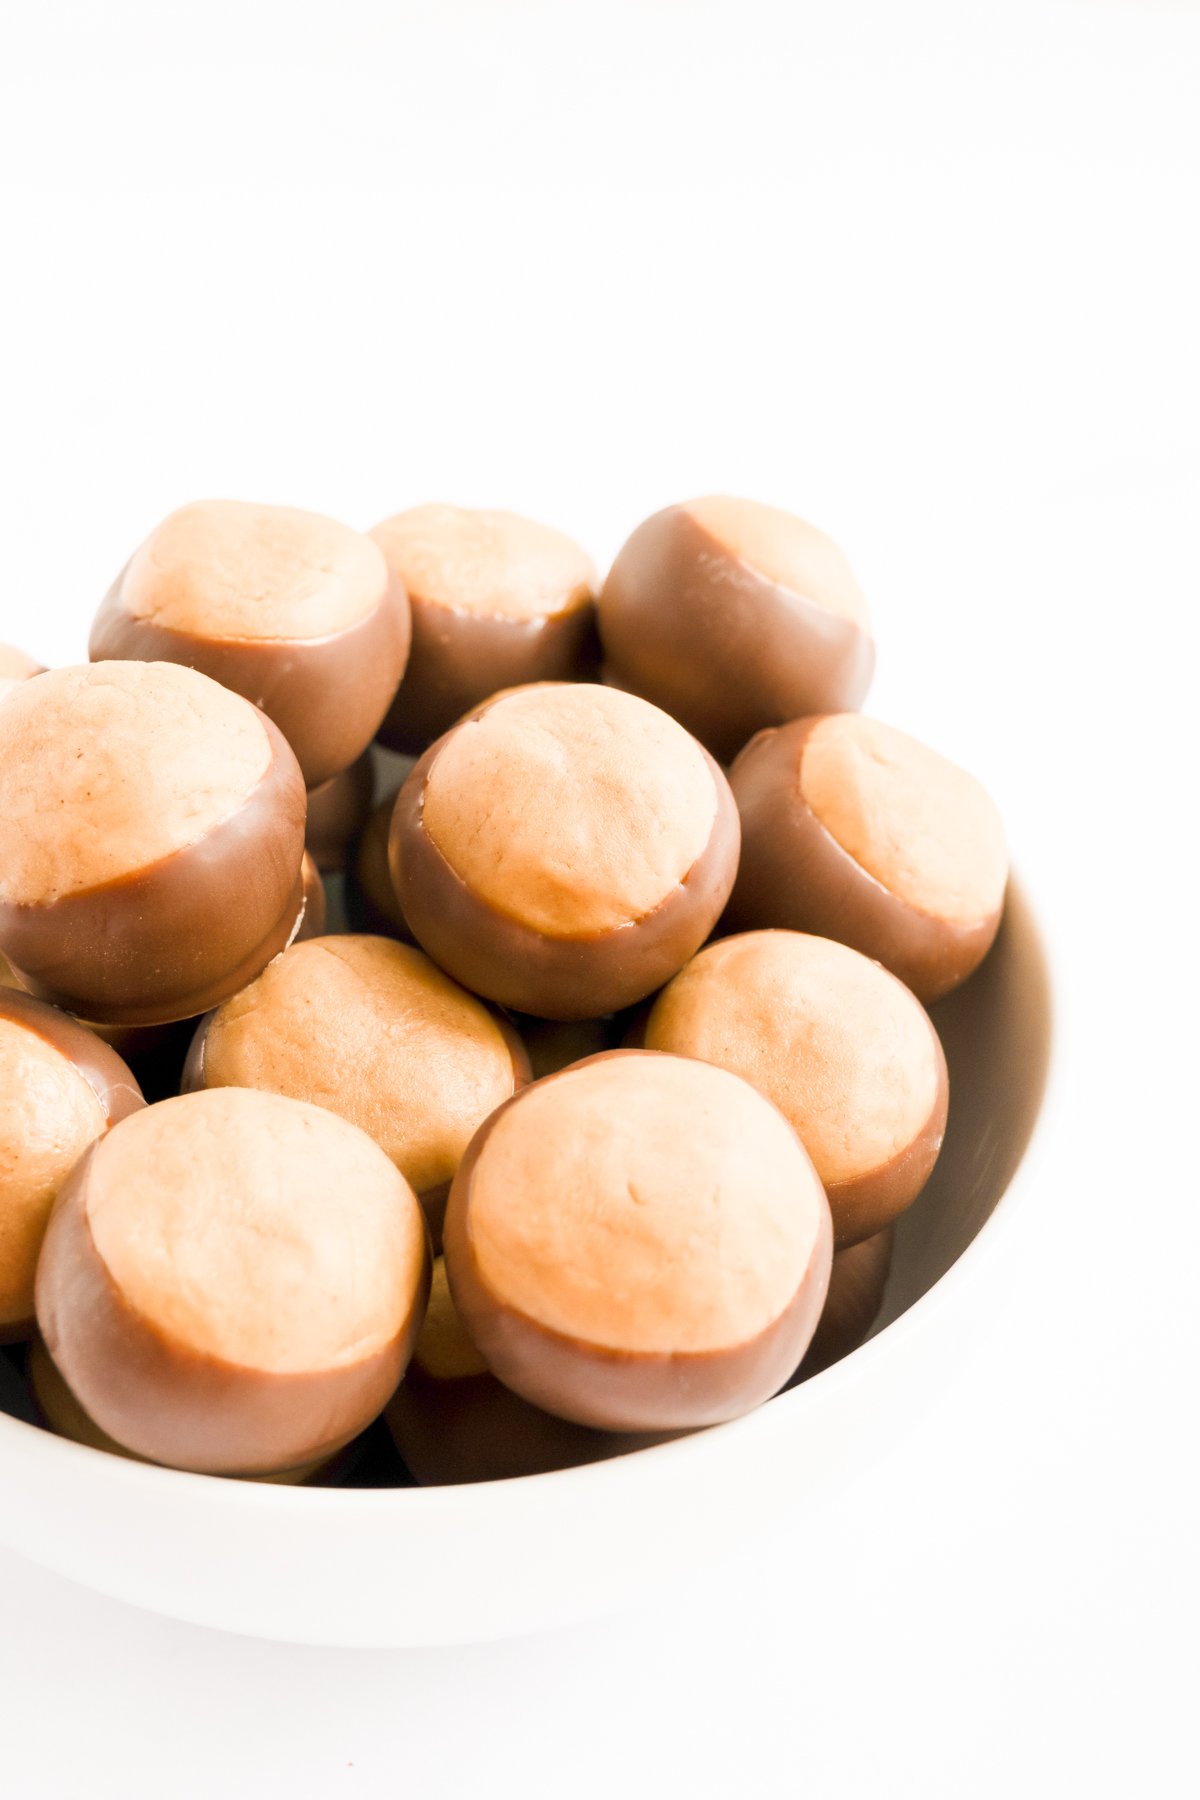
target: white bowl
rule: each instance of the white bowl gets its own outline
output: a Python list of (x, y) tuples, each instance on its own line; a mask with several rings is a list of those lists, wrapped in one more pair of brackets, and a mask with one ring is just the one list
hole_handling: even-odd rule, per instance
[(779, 1513), (798, 1520), (816, 1495), (877, 1455), (962, 1363), (965, 1335), (1002, 1293), (995, 1274), (1004, 1222), (1036, 1176), (1029, 1153), (1050, 1067), (1051, 1005), (1045, 955), (1027, 902), (1015, 882), (997, 946), (971, 982), (932, 1009), (946, 1048), (951, 1080), (950, 1129), (934, 1178), (900, 1227), (883, 1314), (872, 1339), (852, 1355), (736, 1423), (600, 1464), (553, 1474), (466, 1487), (385, 1489), (285, 1488), (185, 1474), (86, 1449), (0, 1412), (0, 1540), (59, 1572), (126, 1601), (183, 1619), (261, 1637), (336, 1645), (418, 1645), (504, 1637), (611, 1611), (663, 1579), (691, 1569)]

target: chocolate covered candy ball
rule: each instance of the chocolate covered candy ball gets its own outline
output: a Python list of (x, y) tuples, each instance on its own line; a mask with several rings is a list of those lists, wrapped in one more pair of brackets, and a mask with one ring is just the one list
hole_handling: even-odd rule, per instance
[(412, 648), (407, 670), (379, 734), (389, 748), (418, 755), (463, 715), (499, 690), (532, 682), (580, 678), (594, 665), (594, 568), (586, 553), (564, 534), (508, 512), (426, 504), (398, 514), (376, 526), (372, 533), (408, 594), (412, 611)]
[(270, 1093), (223, 1089), (166, 1100), (122, 1121), (79, 1161), (52, 1215), (37, 1270), (38, 1328), (63, 1378), (90, 1419), (118, 1444), (148, 1459), (201, 1472), (259, 1474), (292, 1469), (329, 1457), (377, 1416), (401, 1376), (420, 1325), (428, 1288), (427, 1234), (416, 1197), (389, 1159), (363, 1132), (327, 1110)]
[(729, 1072), (692, 1060), (642, 1051), (613, 1051), (534, 1083), (493, 1115), (475, 1136), (452, 1186), (445, 1231), (447, 1269), (455, 1305), (491, 1372), (531, 1404), (581, 1424), (616, 1431), (669, 1431), (734, 1418), (776, 1393), (800, 1362), (820, 1315), (829, 1278), (833, 1239), (828, 1204), (810, 1159), (787, 1121), (759, 1092)]
[(731, 759), (758, 729), (817, 711), (848, 710), (862, 704), (873, 672), (874, 648), (865, 601), (841, 550), (824, 534), (788, 513), (748, 500), (713, 496), (660, 511), (640, 525), (618, 553), (598, 600), (598, 621), (608, 675), (619, 685), (648, 698), (680, 720), (723, 763)]
[(269, 1091), (328, 1107), (372, 1136), (419, 1195), (437, 1242), (451, 1179), (474, 1132), (487, 1116), (529, 1078), (528, 1060), (513, 1027), (441, 972), (422, 952), (382, 937), (341, 935), (294, 944), (253, 983), (210, 1016), (197, 1032), (184, 1078), (187, 1088), (247, 1087)]
[(405, 1375), (385, 1412), (396, 1447), (412, 1475), (421, 1485), (444, 1485), (515, 1478), (593, 1462), (638, 1448), (654, 1440), (644, 1435), (605, 1432), (564, 1420), (534, 1407), (496, 1379), (471, 1340), (454, 1306), (442, 1257), (434, 1265), (430, 1298), (422, 1329)]
[(946, 1063), (940, 1042), (925, 1010), (904, 985), (871, 960), (834, 941), (786, 931), (765, 931), (730, 937), (708, 946), (662, 991), (647, 1020), (645, 1047), (699, 1058), (740, 1075), (769, 1097), (793, 1126), (811, 1157), (828, 1196), (839, 1249), (879, 1232), (915, 1199), (933, 1169), (944, 1136), (948, 1098)]
[(246, 984), (289, 942), (301, 913), (305, 792), (296, 760), (275, 725), (246, 701), (194, 670), (168, 663), (118, 662), (53, 670), (11, 692), (0, 709), (0, 946), (29, 990), (104, 1024), (158, 1024), (199, 1013)]
[(34, 1272), (53, 1201), (84, 1150), (119, 1120), (144, 1105), (139, 1085), (121, 1057), (75, 1020), (13, 988), (0, 988), (0, 1343), (29, 1335), (34, 1319)]
[(466, 986), (509, 1007), (555, 1019), (593, 1018), (636, 1002), (668, 979), (704, 941), (725, 904), (737, 866), (737, 816), (722, 772), (699, 744), (662, 711), (633, 696), (592, 684), (542, 684), (502, 694), (446, 734), (419, 761), (396, 800), (389, 845), (393, 883), (409, 928), (432, 957)]
[(742, 820), (742, 856), (727, 922), (737, 929), (777, 926), (834, 937), (882, 963), (927, 1002), (953, 989), (975, 969), (995, 939), (1003, 908), (1009, 866), (1003, 827), (994, 804), (976, 778), (913, 738), (875, 720), (845, 713), (799, 720), (758, 736), (739, 757), (729, 775)]
[(369, 537), (329, 518), (291, 508), (216, 499), (187, 505), (169, 516), (135, 553), (110, 590), (94, 622), (88, 650), (93, 660), (120, 659), (179, 662), (200, 670), (262, 708), (290, 742), (309, 788), (323, 783), (356, 761), (372, 740), (406, 666), (410, 633), (409, 609), (402, 587), (391, 575), (379, 547)]

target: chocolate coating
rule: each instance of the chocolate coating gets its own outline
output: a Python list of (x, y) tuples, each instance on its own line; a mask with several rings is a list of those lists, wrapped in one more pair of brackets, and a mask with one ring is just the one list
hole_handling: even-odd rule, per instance
[[(29, 1347), (28, 1364), (29, 1380), (41, 1422), (45, 1428), (60, 1436), (89, 1448), (138, 1462), (146, 1461), (101, 1430), (85, 1411), (67, 1384), (40, 1338), (34, 1338)], [(290, 1470), (248, 1478), (278, 1485), (299, 1485), (328, 1475), (332, 1466), (329, 1459)]]
[(389, 866), (389, 835), (395, 803), (393, 794), (375, 807), (353, 850), (347, 870), (345, 901), (347, 918), (355, 930), (392, 936), (405, 943), (415, 944), (416, 940), (408, 926), (393, 884)]
[[(596, 666), (594, 590), (583, 551), (577, 551), (578, 569), (552, 606), (523, 617), (490, 609), (486, 584), (480, 589), (477, 570), (465, 572), (460, 599), (452, 605), (425, 591), (419, 572), (411, 566), (387, 519), (371, 531), (384, 552), (394, 573), (406, 585), (412, 614), (412, 643), (407, 669), (377, 735), (389, 749), (417, 755), (469, 711), (500, 690), (533, 682), (585, 679)], [(471, 529), (475, 521), (493, 516), (433, 507), (419, 510), (446, 515), (438, 530), (452, 530), (456, 516)], [(518, 520), (531, 534), (544, 529)]]
[(454, 1169), (475, 1128), (496, 1105), (529, 1082), (530, 1068), (524, 1045), (511, 1022), (459, 988), (417, 949), (372, 936), (341, 935), (302, 948), (297, 942), (251, 986), (200, 1023), (183, 1070), (183, 1092), (222, 1086), (252, 1087), (321, 1105), (356, 1124), (378, 1143), (418, 1194), (436, 1251), (440, 1248), (444, 1214)]
[[(403, 1372), (423, 1316), (429, 1281), (428, 1256), (422, 1260), (413, 1292), (396, 1295), (396, 1329), (380, 1346), (324, 1366), (292, 1372), (236, 1362), (200, 1349), (138, 1308), (118, 1284), (96, 1246), (91, 1213), (99, 1146), (93, 1146), (76, 1166), (52, 1213), (37, 1271), (37, 1319), (47, 1349), (79, 1404), (104, 1433), (145, 1459), (200, 1472), (253, 1475), (293, 1469), (328, 1458), (353, 1438), (379, 1413)], [(313, 1246), (304, 1241), (293, 1250), (301, 1279), (311, 1286), (314, 1307), (324, 1298), (320, 1265), (313, 1263)], [(222, 1159), (232, 1218), (241, 1204), (230, 1169), (228, 1140), (212, 1138), (208, 1154)], [(270, 1095), (253, 1100), (325, 1118), (329, 1116)], [(175, 1109), (213, 1100), (207, 1094), (163, 1103)]]
[(821, 1372), (859, 1347), (866, 1339), (882, 1306), (892, 1259), (894, 1231), (890, 1228), (835, 1253), (826, 1301), (817, 1329), (801, 1364), (789, 1386)]
[[(471, 1344), (446, 1289), (444, 1264), (438, 1259), (426, 1322), (405, 1375), (385, 1410), (386, 1421), (406, 1466), (421, 1485), (450, 1485), (515, 1478), (587, 1464), (663, 1441), (663, 1435), (629, 1434), (601, 1431), (560, 1419), (531, 1405), (495, 1378)], [(426, 1354), (425, 1344), (435, 1309), (449, 1315), (441, 1331), (454, 1333), (457, 1367)]]
[(347, 768), (307, 794), (306, 847), (321, 872), (330, 873), (344, 868), (351, 843), (361, 834), (371, 812), (375, 775), (373, 759), (369, 750)]
[[(666, 1061), (653, 1053), (618, 1050), (597, 1056), (535, 1084), (497, 1110), (475, 1135), (453, 1184), (445, 1225), (445, 1252), (452, 1297), (466, 1329), (496, 1376), (531, 1404), (582, 1425), (618, 1432), (669, 1431), (722, 1422), (751, 1409), (778, 1391), (802, 1357), (816, 1326), (826, 1296), (832, 1253), (832, 1228), (825, 1198), (797, 1139), (797, 1169), (807, 1169), (818, 1201), (815, 1231), (808, 1258), (790, 1300), (765, 1328), (718, 1349), (652, 1351), (605, 1344), (544, 1325), (489, 1284), (480, 1265), (471, 1191), (498, 1125), (526, 1100), (603, 1063)], [(563, 1193), (563, 1205), (580, 1205), (579, 1196)], [(764, 1113), (778, 1115), (761, 1099)]]
[(928, 1003), (958, 986), (977, 967), (996, 938), (1004, 900), (969, 924), (928, 913), (908, 902), (866, 871), (815, 814), (803, 792), (800, 773), (806, 744), (823, 718), (803, 718), (758, 734), (745, 748), (729, 773), (742, 824), (742, 847), (738, 875), (724, 922), (732, 930), (780, 927), (835, 938), (881, 963)]
[(307, 788), (317, 787), (343, 771), (367, 749), (393, 697), (407, 661), (411, 626), (407, 599), (401, 585), (381, 568), (379, 598), (368, 613), (343, 629), (318, 637), (225, 638), (176, 628), (130, 611), (124, 593), (133, 561), (118, 576), (96, 615), (89, 641), (90, 660), (165, 661), (192, 666), (259, 706), (278, 726), (296, 754)]
[[(389, 861), (393, 885), (409, 928), (431, 956), (465, 986), (514, 1010), (556, 1020), (588, 1019), (632, 1005), (666, 981), (704, 941), (725, 904), (737, 865), (739, 834), (737, 815), (724, 775), (707, 752), (703, 752), (716, 792), (716, 811), (706, 847), (685, 876), (655, 908), (614, 928), (579, 936), (548, 935), (486, 901), (466, 884), (431, 838), (424, 825), (425, 792), (437, 758), (454, 733), (448, 733), (425, 753), (397, 796), (389, 834)], [(462, 730), (489, 711), (485, 703), (454, 729)]]
[(267, 771), (239, 809), (194, 843), (126, 876), (40, 904), (22, 905), (0, 900), (0, 942), (30, 991), (91, 1020), (114, 1025), (154, 1025), (198, 1015), (245, 985), (292, 939), (303, 904), (302, 860), (305, 805), (304, 787), (296, 761), (277, 726), (263, 718), (272, 753)]
[[(800, 558), (821, 565), (813, 571), (857, 601), (858, 618), (813, 599), (815, 587), (787, 585), (739, 556), (699, 514), (713, 502), (697, 502), (665, 508), (638, 527), (618, 554), (599, 595), (598, 622), (607, 671), (617, 684), (654, 701), (678, 719), (722, 762), (728, 762), (757, 730), (817, 711), (854, 710), (864, 699), (874, 668), (874, 647), (854, 580), (835, 546), (798, 520), (785, 522), (798, 536)], [(746, 506), (750, 503), (718, 502), (721, 507)]]

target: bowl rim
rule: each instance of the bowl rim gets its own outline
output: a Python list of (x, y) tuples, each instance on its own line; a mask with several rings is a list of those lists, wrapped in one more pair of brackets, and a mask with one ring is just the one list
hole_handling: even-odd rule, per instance
[(982, 1225), (949, 1268), (900, 1315), (839, 1361), (739, 1418), (587, 1464), (551, 1471), (462, 1484), (369, 1488), (275, 1484), (188, 1471), (119, 1456), (62, 1438), (38, 1425), (0, 1411), (0, 1470), (26, 1460), (30, 1452), (51, 1466), (57, 1461), (66, 1479), (88, 1471), (115, 1490), (134, 1489), (138, 1504), (208, 1495), (219, 1509), (289, 1511), (293, 1519), (336, 1519), (341, 1523), (385, 1516), (480, 1528), (498, 1508), (525, 1504), (536, 1494), (542, 1504), (594, 1504), (603, 1493), (613, 1497), (645, 1468), (668, 1474), (726, 1453), (721, 1447), (791, 1430), (806, 1408), (826, 1403), (838, 1388), (868, 1377), (873, 1367), (906, 1339), (918, 1333), (973, 1280), (980, 1261), (1008, 1233), (1042, 1167), (1046, 1146), (1062, 1110), (1063, 1021), (1056, 934), (1035, 888), (1013, 868), (1009, 883), (1018, 886), (1040, 955), (1046, 990), (1046, 1060), (1041, 1096), (1030, 1134), (1015, 1171)]

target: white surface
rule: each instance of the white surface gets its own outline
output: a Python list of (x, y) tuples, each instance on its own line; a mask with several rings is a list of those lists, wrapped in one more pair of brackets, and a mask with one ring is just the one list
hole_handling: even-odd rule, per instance
[(1195, 781), (1194, 660), (1200, 556), (1200, 366), (1194, 257), (1200, 14), (1187, 4), (523, 4), (157, 8), (0, 8), (0, 304), (6, 349), (0, 447), (5, 533), (0, 632), (52, 661), (81, 654), (90, 611), (137, 538), (180, 500), (215, 491), (308, 504), (363, 522), (424, 496), (516, 505), (577, 533), (603, 558), (654, 504), (717, 487), (794, 505), (843, 541), (874, 605), (882, 654), (871, 706), (971, 765), (992, 786), (1057, 921), (1072, 1043), (1062, 1130), (1047, 1152), (1041, 1225), (989, 1339), (907, 1443), (829, 1508), (817, 1543), (765, 1535), (722, 1574), (624, 1620), (516, 1644), (430, 1653), (300, 1651), (224, 1638), (131, 1613), (0, 1554), (0, 1695), (6, 1793), (40, 1796), (490, 1794), (1182, 1794), (1192, 1790), (1197, 1213), (1194, 1153), (1180, 1126), (1194, 1106)]

